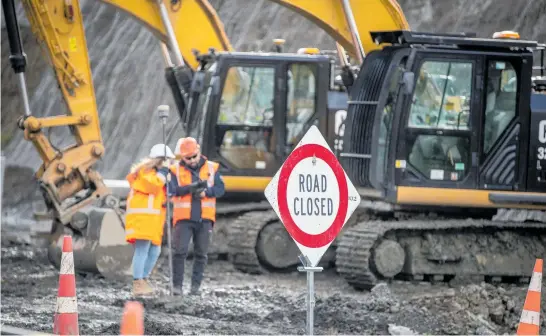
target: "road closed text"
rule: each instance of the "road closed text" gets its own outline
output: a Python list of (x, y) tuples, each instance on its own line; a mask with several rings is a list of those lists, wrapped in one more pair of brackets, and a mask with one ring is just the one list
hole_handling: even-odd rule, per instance
[(331, 197), (327, 197), (329, 193), (326, 174), (298, 174), (298, 189), (300, 193), (300, 197), (294, 197), (293, 206), (293, 213), (298, 216), (331, 216), (333, 213), (334, 203)]

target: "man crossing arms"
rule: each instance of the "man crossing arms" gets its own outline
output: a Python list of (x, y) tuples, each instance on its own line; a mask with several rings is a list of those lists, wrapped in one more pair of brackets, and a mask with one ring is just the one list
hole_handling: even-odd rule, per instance
[(198, 294), (202, 282), (204, 270), (208, 259), (207, 255), (211, 235), (216, 216), (216, 198), (223, 196), (225, 191), (223, 181), (218, 170), (219, 164), (209, 160), (201, 154), (200, 147), (195, 139), (190, 137), (180, 139), (177, 145), (177, 150), (182, 157), (180, 161), (170, 167), (171, 172), (177, 177), (178, 187), (172, 200), (173, 204), (173, 222), (174, 226), (173, 245), (173, 275), (174, 295), (182, 295), (185, 262), (190, 241), (193, 235), (194, 249), (194, 261), (191, 282), (190, 294)]

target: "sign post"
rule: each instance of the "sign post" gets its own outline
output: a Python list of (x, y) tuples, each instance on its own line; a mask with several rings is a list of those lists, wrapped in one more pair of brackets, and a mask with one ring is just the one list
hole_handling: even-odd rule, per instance
[(307, 334), (312, 335), (314, 322), (314, 273), (323, 271), (323, 267), (316, 267), (324, 254), (360, 203), (360, 196), (317, 127), (312, 126), (291, 153), (265, 189), (265, 195), (290, 235), (302, 253), (299, 258), (303, 266), (298, 267), (298, 271), (307, 273), (307, 283), (308, 295), (306, 300), (307, 310)]

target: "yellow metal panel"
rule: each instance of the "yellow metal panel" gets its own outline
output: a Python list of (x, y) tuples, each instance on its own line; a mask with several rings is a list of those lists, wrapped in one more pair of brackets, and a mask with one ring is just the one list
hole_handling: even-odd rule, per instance
[[(224, 28), (216, 13), (207, 0), (185, 0), (181, 1), (176, 5), (171, 5), (170, 1), (164, 0), (164, 3), (167, 8), (182, 56), (184, 60), (192, 69), (196, 69), (198, 64), (191, 50), (195, 49), (201, 52), (207, 52), (210, 47), (214, 48), (219, 51), (231, 51), (232, 47), (225, 33)], [(168, 39), (159, 13), (159, 9), (156, 1), (142, 0), (100, 0), (100, 1), (111, 5), (126, 12), (132, 16), (142, 24), (146, 26), (153, 32), (164, 42), (168, 44)]]
[(237, 176), (222, 176), (225, 186), (226, 192), (263, 192), (270, 181), (272, 177), (259, 177)]
[[(410, 29), (409, 25), (399, 4), (394, 0), (350, 0), (352, 10), (363, 46), (366, 53), (379, 48), (370, 38), (370, 31)], [(316, 24), (334, 38), (339, 44), (343, 46), (352, 57), (356, 57), (356, 49), (353, 44), (350, 29), (344, 14), (343, 5), (341, 0), (270, 0), (293, 10), (302, 15)]]
[(438, 188), (416, 187), (399, 186), (397, 192), (397, 203), (402, 204), (427, 205), (444, 206), (489, 207), (495, 207), (500, 208), (504, 207), (513, 208), (540, 209), (546, 209), (546, 207), (538, 205), (532, 206), (525, 204), (519, 205), (507, 204), (503, 206), (491, 202), (489, 199), (489, 193), (496, 193), (520, 195), (524, 194), (529, 195), (544, 196), (544, 194), (538, 193), (528, 193), (500, 191), (477, 190), (469, 189), (456, 189)]

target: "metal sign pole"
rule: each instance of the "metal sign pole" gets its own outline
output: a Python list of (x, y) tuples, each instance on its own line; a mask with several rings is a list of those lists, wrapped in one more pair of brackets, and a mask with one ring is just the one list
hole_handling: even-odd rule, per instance
[(321, 267), (313, 267), (309, 266), (311, 263), (307, 257), (307, 256), (300, 255), (299, 258), (303, 265), (304, 266), (298, 266), (298, 272), (306, 272), (307, 280), (307, 289), (306, 306), (307, 310), (306, 325), (306, 331), (307, 335), (313, 335), (314, 331), (314, 309), (315, 305), (314, 282), (314, 272), (320, 272), (324, 269)]
[(1, 157), (0, 166), (1, 173), (0, 186), (0, 219), (2, 215), (2, 211), (3, 193), (4, 179), (5, 169), (5, 161), (6, 161), (4, 156), (2, 153)]
[[(168, 241), (168, 252), (169, 274), (169, 284), (170, 296), (173, 296), (173, 286), (172, 251), (171, 244), (172, 244), (171, 221), (170, 211), (170, 207), (169, 184), (171, 175), (169, 173), (167, 176), (166, 191), (167, 198), (166, 199), (166, 217)], [(167, 120), (169, 113), (169, 105), (160, 105), (158, 108), (159, 117), (162, 121), (164, 150), (165, 161), (167, 159), (166, 130), (166, 126)]]

